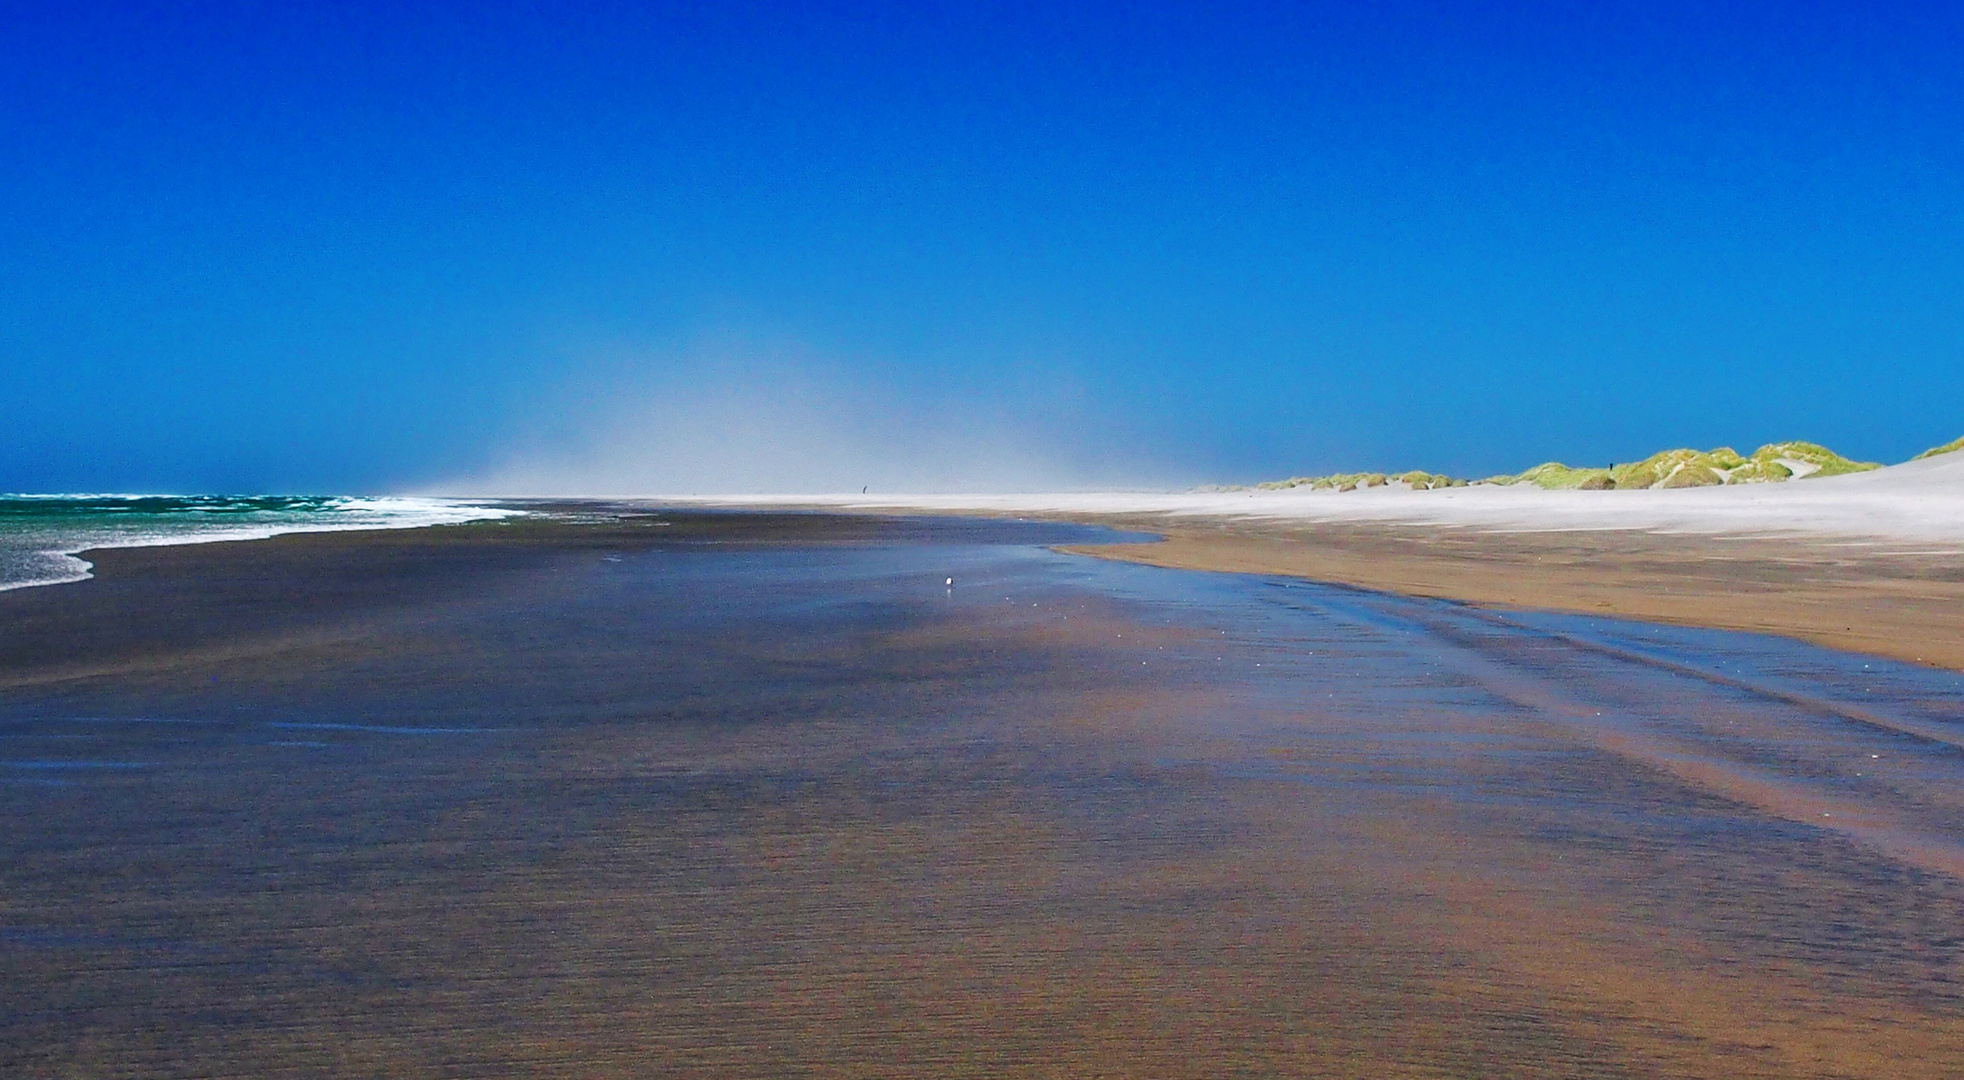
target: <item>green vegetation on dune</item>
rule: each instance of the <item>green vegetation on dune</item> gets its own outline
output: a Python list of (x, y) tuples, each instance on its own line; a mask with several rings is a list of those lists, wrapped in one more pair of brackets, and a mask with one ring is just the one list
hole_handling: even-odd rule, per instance
[(1756, 458), (1732, 473), (1729, 480), (1734, 483), (1769, 482), (1779, 482), (1792, 479), (1795, 474), (1792, 468), (1774, 459), (1760, 459)]
[(1294, 477), (1284, 480), (1267, 482), (1256, 485), (1257, 490), (1286, 490), (1306, 487), (1315, 490), (1333, 490), (1343, 492), (1399, 484), (1416, 491), (1455, 486), (1465, 486), (1465, 481), (1438, 474), (1416, 471), (1395, 474), (1378, 472), (1356, 473), (1344, 473), (1310, 477)]
[(1552, 461), (1534, 467), (1516, 476), (1497, 478), (1495, 482), (1510, 484), (1515, 483), (1526, 483), (1550, 490), (1571, 490), (1600, 487), (1600, 481), (1609, 478), (1609, 470), (1596, 468), (1573, 468), (1562, 463)]
[(1918, 455), (1912, 460), (1921, 460), (1940, 455), (1964, 450), (1964, 436), (1951, 442), (1929, 449)]
[(1782, 482), (1797, 477), (1835, 476), (1881, 468), (1879, 464), (1852, 461), (1818, 444), (1796, 441), (1763, 445), (1748, 458), (1727, 446), (1704, 451), (1683, 448), (1660, 452), (1638, 462), (1614, 465), (1608, 468), (1574, 468), (1558, 462), (1548, 462), (1511, 477), (1495, 477), (1483, 483), (1529, 483), (1549, 490), (1670, 489), (1744, 483)]
[(1784, 460), (1817, 466), (1815, 470), (1806, 474), (1803, 478), (1816, 478), (1877, 470), (1882, 467), (1881, 463), (1852, 461), (1819, 444), (1800, 441), (1793, 441), (1765, 445), (1755, 452), (1753, 460), (1775, 462)]
[(1415, 470), (1396, 475), (1393, 479), (1402, 481), (1409, 487), (1415, 490), (1466, 486), (1466, 481), (1440, 474), (1434, 474)]
[[(1673, 489), (1747, 483), (1763, 483), (1850, 474), (1882, 468), (1878, 463), (1854, 461), (1814, 442), (1792, 441), (1764, 445), (1747, 458), (1728, 446), (1702, 451), (1684, 448), (1662, 451), (1640, 461), (1601, 468), (1572, 466), (1552, 460), (1517, 474), (1504, 474), (1473, 482), (1484, 485), (1528, 484), (1549, 490)], [(1313, 477), (1298, 477), (1257, 485), (1262, 491), (1304, 488), (1342, 492), (1395, 485), (1419, 491), (1466, 486), (1467, 482), (1439, 474), (1415, 471), (1400, 473), (1345, 473)], [(1918, 456), (1922, 458), (1964, 449), (1964, 438)]]
[(1678, 488), (1724, 484), (1733, 471), (1748, 466), (1749, 462), (1730, 447), (1721, 447), (1708, 451), (1678, 449), (1660, 452), (1639, 462), (1620, 465), (1611, 470), (1612, 478), (1619, 489), (1662, 487)]
[(1691, 464), (1676, 470), (1657, 486), (1668, 489), (1722, 485), (1725, 481), (1725, 476), (1716, 470), (1703, 465)]

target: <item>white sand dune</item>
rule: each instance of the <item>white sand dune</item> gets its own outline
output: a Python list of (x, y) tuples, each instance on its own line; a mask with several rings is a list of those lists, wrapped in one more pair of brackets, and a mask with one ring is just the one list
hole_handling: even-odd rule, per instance
[(999, 495), (769, 496), (692, 500), (722, 505), (830, 507), (867, 510), (1084, 515), (1159, 514), (1177, 518), (1401, 523), (1514, 531), (1632, 530), (1709, 535), (1795, 535), (1863, 541), (1904, 541), (1964, 551), (1964, 451), (1855, 475), (1774, 483), (1672, 490), (1602, 491), (1546, 491), (1528, 486), (1482, 486), (1424, 491), (1379, 488), (1345, 493), (1305, 490), (1198, 493), (1103, 492)]

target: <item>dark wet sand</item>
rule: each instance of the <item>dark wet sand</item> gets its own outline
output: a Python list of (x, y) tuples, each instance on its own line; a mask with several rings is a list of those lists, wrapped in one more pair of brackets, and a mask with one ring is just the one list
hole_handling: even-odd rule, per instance
[(1442, 603), (1078, 560), (1031, 545), (1088, 539), (999, 526), (805, 517), (651, 515), (598, 524), (481, 526), (101, 553), (94, 582), (1, 594), (0, 1074), (11, 1076), (1949, 1076), (1964, 1066), (1964, 887), (1953, 868), (1964, 815), (1959, 688), (1900, 671), (1809, 681), (1822, 658), (1746, 639), (1663, 639), (1613, 624), (1501, 622)]

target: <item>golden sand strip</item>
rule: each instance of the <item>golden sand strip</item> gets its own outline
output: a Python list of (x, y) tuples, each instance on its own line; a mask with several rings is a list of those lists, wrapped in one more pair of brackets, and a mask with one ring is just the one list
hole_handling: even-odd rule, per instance
[(1107, 517), (1098, 523), (1160, 533), (1160, 543), (1074, 546), (1065, 550), (1097, 557), (1172, 568), (1280, 575), (1483, 605), (1596, 614), (1682, 625), (1776, 634), (1835, 648), (1964, 671), (1964, 558), (1949, 552), (1918, 552), (1910, 545), (1861, 544), (1814, 539), (1684, 536), (1625, 531), (1502, 533), (1440, 527), (1357, 523), (1196, 523), (1149, 517)]

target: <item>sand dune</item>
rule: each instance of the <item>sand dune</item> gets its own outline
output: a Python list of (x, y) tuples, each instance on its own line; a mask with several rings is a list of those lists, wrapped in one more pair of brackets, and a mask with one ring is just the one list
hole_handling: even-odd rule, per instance
[(1279, 522), (1399, 523), (1465, 527), (1508, 532), (1622, 530), (1699, 535), (1801, 536), (1914, 542), (1944, 546), (1964, 544), (1964, 452), (1906, 463), (1867, 473), (1785, 483), (1672, 490), (1596, 491), (1548, 491), (1526, 485), (1482, 486), (1425, 491), (1380, 488), (1342, 493), (1306, 490), (1167, 493), (1120, 492), (978, 495), (928, 495), (754, 496), (697, 500), (726, 505), (789, 505), (887, 511), (904, 510), (1098, 516), (1153, 514), (1181, 518)]

